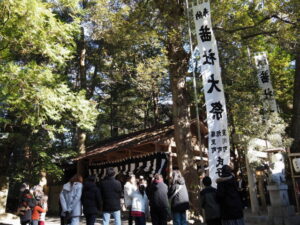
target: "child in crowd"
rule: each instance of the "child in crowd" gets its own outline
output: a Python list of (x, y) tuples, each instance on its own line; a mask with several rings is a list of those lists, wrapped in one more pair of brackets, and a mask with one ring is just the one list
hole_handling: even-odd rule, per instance
[(205, 211), (205, 217), (207, 225), (221, 225), (221, 216), (219, 203), (217, 201), (217, 190), (211, 186), (212, 182), (210, 177), (206, 176), (207, 177), (204, 177), (202, 181), (205, 187), (200, 193), (201, 205), (202, 207)]
[(19, 202), (18, 210), (17, 214), (21, 217), (20, 218), (21, 225), (27, 225), (31, 223), (32, 215), (32, 210), (36, 204), (36, 201), (35, 201), (33, 196), (30, 193), (29, 188), (28, 190), (26, 186), (24, 190), (22, 186), (21, 192), (22, 191)]
[(44, 212), (42, 212), (40, 216), (39, 223), (38, 225), (45, 225), (45, 222), (46, 212), (48, 209), (48, 203), (47, 205), (48, 200), (48, 196), (46, 195), (44, 195), (41, 200), (41, 204), (42, 208), (46, 211)]
[(146, 187), (145, 181), (141, 180), (138, 183), (138, 189), (132, 192), (131, 196), (132, 200), (132, 204), (131, 215), (134, 217), (136, 225), (146, 225), (146, 216), (150, 215), (149, 214), (149, 209), (148, 198), (145, 191)]
[(32, 215), (32, 225), (37, 225), (39, 224), (40, 214), (41, 213), (45, 213), (46, 211), (46, 210), (42, 208), (42, 204), (41, 201), (38, 201), (36, 206), (33, 208)]

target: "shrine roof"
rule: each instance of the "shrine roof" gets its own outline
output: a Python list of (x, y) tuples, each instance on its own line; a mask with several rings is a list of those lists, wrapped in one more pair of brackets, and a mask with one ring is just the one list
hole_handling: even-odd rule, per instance
[[(153, 143), (163, 139), (166, 139), (174, 136), (174, 124), (170, 123), (166, 124), (147, 129), (120, 136), (112, 138), (107, 139), (90, 146), (86, 148), (86, 153), (79, 156), (75, 160), (92, 158), (105, 152), (117, 151), (123, 149), (133, 147), (147, 143), (153, 142)], [(200, 122), (201, 132), (202, 134), (207, 133), (207, 129), (203, 122)], [(192, 120), (192, 125), (195, 124), (196, 120)]]

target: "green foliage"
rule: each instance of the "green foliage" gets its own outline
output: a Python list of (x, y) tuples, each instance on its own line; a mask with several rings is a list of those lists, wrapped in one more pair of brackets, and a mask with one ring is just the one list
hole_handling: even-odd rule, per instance
[[(12, 1), (6, 0), (0, 2), (0, 21), (1, 25), (0, 34), (1, 39), (0, 48), (0, 97), (1, 101), (0, 108), (0, 131), (9, 133), (8, 139), (1, 141), (2, 150), (4, 155), (8, 155), (8, 160), (2, 159), (1, 163), (4, 173), (9, 174), (15, 179), (26, 179), (36, 183), (42, 170), (51, 175), (60, 177), (63, 173), (59, 165), (65, 159), (74, 156), (76, 129), (92, 131), (98, 115), (97, 102), (86, 99), (85, 91), (76, 92), (70, 88), (70, 83), (65, 74), (66, 63), (76, 56), (76, 42), (80, 29), (76, 13), (81, 13), (77, 10), (78, 1), (55, 1), (56, 5), (50, 2), (35, 0), (22, 0)], [(56, 7), (70, 11), (70, 22), (63, 21)], [(10, 164), (13, 160), (14, 164)]]
[[(171, 87), (169, 76), (173, 75), (177, 79), (185, 79), (188, 75), (185, 67), (188, 56), (186, 50), (188, 45), (187, 18), (183, 13), (185, 1), (85, 0), (5, 0), (0, 2), (0, 100), (0, 129), (11, 134), (9, 140), (4, 144), (6, 153), (22, 152), (28, 145), (31, 153), (25, 168), (33, 171), (30, 177), (42, 170), (46, 170), (59, 176), (62, 174), (56, 166), (57, 159), (71, 157), (75, 151), (77, 130), (88, 131), (87, 145), (108, 137), (131, 132), (163, 123), (172, 117), (170, 107), (162, 102), (169, 100)], [(252, 52), (267, 51), (276, 99), (281, 109), (280, 116), (285, 121), (270, 123), (279, 124), (290, 123), (292, 112), (293, 76), (294, 70), (291, 66), (298, 44), (299, 25), (298, 24), (299, 12), (296, 0), (285, 1), (279, 0), (265, 1), (263, 6), (260, 1), (222, 0), (211, 1), (213, 26), (217, 38), (229, 117), (229, 123), (232, 133), (249, 138), (266, 136), (266, 128), (261, 119), (262, 107)], [(187, 82), (187, 96), (192, 96), (191, 82)], [(199, 106), (204, 104), (203, 94), (200, 94)], [(84, 67), (79, 63), (85, 51)], [(21, 171), (22, 165), (19, 161), (15, 171)], [(169, 69), (177, 67), (174, 75)], [(17, 144), (13, 144), (13, 138), (20, 140)], [(82, 78), (86, 78), (86, 84), (82, 84)], [(188, 98), (189, 105), (195, 104)], [(198, 78), (197, 83), (202, 83)]]
[(0, 2), (1, 13), (0, 22), (2, 26), (0, 31), (1, 39), (0, 50), (1, 48), (0, 59), (5, 61), (14, 60), (23, 60), (27, 62), (33, 60), (40, 62), (41, 60), (59, 64), (63, 64), (65, 60), (70, 58), (75, 46), (75, 43), (73, 37), (78, 31), (78, 24), (74, 23), (69, 24), (59, 21), (46, 3), (38, 0), (17, 0), (13, 1), (5, 0)]
[[(49, 68), (43, 66), (39, 66), (34, 63), (30, 63), (25, 66), (21, 67), (15, 64), (9, 64), (2, 67), (0, 73), (0, 81), (2, 88), (1, 94), (0, 96), (2, 100), (2, 110), (14, 114), (14, 116), (21, 125), (27, 125), (35, 129), (43, 128), (51, 132), (66, 132), (66, 130), (56, 128), (55, 123), (60, 124), (61, 120), (67, 118), (72, 121), (76, 122), (78, 127), (82, 129), (89, 130), (93, 130), (93, 125), (98, 113), (95, 109), (95, 103), (85, 100), (85, 96), (83, 92), (76, 94), (71, 91), (66, 84), (58, 83), (57, 80), (58, 75), (54, 75)], [(7, 121), (8, 123), (13, 121)]]

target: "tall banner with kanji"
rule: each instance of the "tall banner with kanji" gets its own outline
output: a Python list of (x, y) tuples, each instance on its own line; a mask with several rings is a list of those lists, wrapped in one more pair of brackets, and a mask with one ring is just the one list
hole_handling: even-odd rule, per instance
[(229, 165), (230, 161), (230, 147), (227, 120), (227, 113), (224, 94), (224, 90), (221, 78), (221, 71), (216, 40), (212, 29), (210, 5), (208, 1), (193, 7), (193, 14), (200, 56), (201, 74), (203, 79), (203, 83), (205, 95), (205, 99), (207, 115), (208, 131), (209, 131), (208, 142), (209, 173), (214, 185), (216, 180), (221, 174), (221, 169), (223, 165)]
[(259, 52), (261, 53), (257, 53), (254, 55), (255, 63), (257, 69), (257, 73), (259, 86), (262, 90), (262, 95), (261, 97), (264, 105), (264, 109), (269, 112), (278, 112), (277, 105), (274, 96), (274, 92), (271, 81), (270, 74), (269, 66), (267, 58), (267, 54), (264, 52)]

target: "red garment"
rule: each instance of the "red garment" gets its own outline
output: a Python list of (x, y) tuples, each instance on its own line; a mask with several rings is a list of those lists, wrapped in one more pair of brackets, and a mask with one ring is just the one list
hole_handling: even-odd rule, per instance
[(45, 210), (39, 206), (35, 206), (33, 209), (32, 216), (32, 220), (39, 220), (40, 216), (40, 213), (45, 212), (47, 211)]
[(33, 199), (33, 196), (30, 194), (25, 194), (22, 196), (22, 200), (21, 205), (26, 207), (30, 206), (28, 204), (29, 201)]
[(41, 225), (45, 225), (45, 221), (39, 221), (39, 223), (37, 224)]
[(146, 215), (142, 212), (138, 211), (132, 211), (131, 214), (131, 216), (136, 217), (141, 217)]
[(152, 181), (155, 183), (159, 183), (163, 182), (163, 179), (161, 177), (159, 180), (155, 179)]

